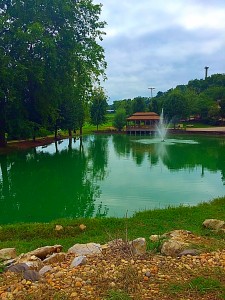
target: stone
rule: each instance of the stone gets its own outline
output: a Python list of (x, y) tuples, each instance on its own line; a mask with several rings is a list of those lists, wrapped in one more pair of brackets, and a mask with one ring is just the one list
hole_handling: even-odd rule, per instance
[(192, 234), (191, 231), (185, 230), (174, 230), (170, 232), (164, 234), (163, 237), (167, 237), (168, 239), (168, 237), (175, 240), (181, 240), (181, 241), (185, 239)]
[(35, 256), (36, 255), (30, 255), (28, 252), (27, 254), (23, 254), (18, 257), (17, 259), (17, 263), (25, 263), (29, 268), (30, 269), (40, 270), (43, 266), (44, 265), (41, 259)]
[(16, 259), (8, 259), (10, 260), (6, 260), (1, 263), (5, 266), (9, 266), (12, 265), (16, 263)]
[(54, 263), (63, 262), (65, 260), (66, 256), (66, 254), (64, 253), (55, 253), (51, 255), (43, 260), (43, 263), (53, 264)]
[(154, 242), (158, 242), (162, 237), (159, 235), (151, 235), (150, 238), (151, 241)]
[(77, 256), (79, 257), (75, 257), (70, 266), (70, 268), (72, 268), (77, 267), (77, 266), (86, 264), (86, 256)]
[(135, 255), (142, 255), (146, 253), (146, 242), (145, 238), (138, 238), (136, 239), (131, 242), (130, 242), (132, 253)]
[(196, 256), (199, 255), (200, 251), (199, 253), (199, 250), (195, 249), (186, 249), (184, 250), (177, 255), (178, 257), (190, 255), (192, 256)]
[(84, 231), (86, 229), (86, 225), (82, 224), (80, 224), (79, 227), (81, 231)]
[(48, 265), (47, 265), (43, 267), (39, 270), (39, 275), (42, 276), (46, 273), (52, 270), (52, 267)]
[(89, 243), (85, 244), (76, 244), (70, 248), (68, 249), (68, 253), (73, 253), (77, 255), (92, 255), (101, 254), (101, 246), (100, 244), (92, 243)]
[(7, 268), (6, 267), (6, 271), (8, 271), (18, 273), (22, 273), (27, 270), (28, 270), (29, 267), (28, 266), (26, 263), (19, 263), (14, 265), (13, 265)]
[(56, 225), (55, 228), (56, 231), (62, 231), (64, 229), (62, 225)]
[(23, 273), (23, 278), (30, 281), (34, 282), (39, 280), (40, 276), (39, 273), (33, 270), (25, 270)]
[(16, 253), (16, 249), (14, 248), (3, 248), (5, 249), (0, 249), (0, 259), (4, 260), (8, 260), (13, 259), (17, 256)]
[(151, 272), (149, 271), (148, 270), (145, 274), (146, 277), (151, 277)]
[(225, 229), (225, 222), (221, 220), (213, 219), (206, 219), (203, 223), (202, 225), (207, 228), (212, 229), (217, 231), (223, 229)]
[(58, 253), (61, 252), (62, 248), (62, 246), (60, 245), (56, 245), (52, 246), (47, 246), (39, 248), (36, 249), (32, 251), (27, 253), (28, 254), (31, 256), (33, 255), (43, 260), (44, 259), (48, 256), (54, 253)]
[(186, 248), (190, 245), (189, 244), (181, 241), (171, 239), (164, 242), (161, 249), (161, 253), (167, 256), (176, 256)]

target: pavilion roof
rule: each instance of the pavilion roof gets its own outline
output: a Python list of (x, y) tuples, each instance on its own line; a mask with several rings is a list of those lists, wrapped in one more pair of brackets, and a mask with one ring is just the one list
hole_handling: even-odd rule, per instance
[(157, 114), (153, 112), (137, 112), (135, 113), (131, 116), (127, 118), (128, 122), (130, 120), (159, 120), (160, 118), (161, 117)]

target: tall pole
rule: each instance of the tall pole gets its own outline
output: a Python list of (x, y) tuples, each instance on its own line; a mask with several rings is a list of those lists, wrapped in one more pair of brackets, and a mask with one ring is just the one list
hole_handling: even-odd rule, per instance
[(208, 75), (208, 71), (209, 67), (207, 65), (205, 68), (205, 79), (206, 79)]
[(152, 87), (147, 88), (151, 90), (151, 99), (153, 96), (153, 90), (156, 88)]

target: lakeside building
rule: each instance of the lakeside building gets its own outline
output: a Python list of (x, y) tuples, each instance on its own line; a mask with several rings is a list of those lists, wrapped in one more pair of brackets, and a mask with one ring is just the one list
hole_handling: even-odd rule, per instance
[(160, 117), (159, 115), (153, 112), (136, 112), (131, 116), (126, 119), (126, 130), (127, 134), (148, 134), (150, 135), (156, 131), (156, 125), (159, 123)]

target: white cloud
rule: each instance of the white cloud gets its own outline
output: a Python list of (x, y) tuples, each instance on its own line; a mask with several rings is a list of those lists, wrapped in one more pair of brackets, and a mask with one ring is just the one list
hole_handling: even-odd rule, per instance
[(156, 0), (143, 0), (138, 2), (135, 0), (124, 0), (117, 4), (115, 0), (102, 0), (103, 10), (101, 18), (107, 22), (106, 30), (107, 34), (101, 45), (105, 48), (106, 58), (108, 65), (107, 74), (109, 79), (104, 85), (112, 101), (117, 99), (130, 98), (141, 95), (144, 96), (150, 96), (147, 86), (156, 86), (155, 93), (160, 90), (164, 91), (179, 84), (185, 84), (192, 79), (204, 77), (204, 66), (209, 65), (209, 75), (213, 73), (224, 73), (225, 67), (225, 2), (222, 0), (207, 1), (209, 0)]

